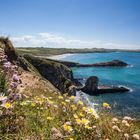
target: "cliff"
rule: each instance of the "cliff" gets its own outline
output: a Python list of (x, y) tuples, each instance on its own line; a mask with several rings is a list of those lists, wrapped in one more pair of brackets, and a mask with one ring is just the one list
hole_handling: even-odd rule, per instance
[(63, 93), (69, 92), (67, 93), (71, 94), (75, 94), (76, 90), (76, 86), (75, 88), (77, 82), (76, 81), (73, 77), (72, 70), (66, 66), (58, 62), (52, 60), (46, 59), (35, 57), (31, 55), (24, 55), (24, 58), (31, 64), (35, 67), (42, 76), (48, 80), (57, 88)]

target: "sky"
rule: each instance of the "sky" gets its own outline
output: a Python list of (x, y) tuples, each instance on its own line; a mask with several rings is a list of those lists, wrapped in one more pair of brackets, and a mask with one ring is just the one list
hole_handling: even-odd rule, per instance
[(41, 47), (74, 48), (111, 48), (126, 49), (140, 49), (140, 0), (0, 0), (0, 35), (9, 36), (12, 41), (16, 47)]

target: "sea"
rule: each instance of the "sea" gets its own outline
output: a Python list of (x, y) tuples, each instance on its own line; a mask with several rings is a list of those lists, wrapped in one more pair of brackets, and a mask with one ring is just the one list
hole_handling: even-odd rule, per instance
[(84, 86), (84, 84), (86, 80), (89, 76), (98, 76), (99, 78), (99, 82), (100, 84), (109, 85), (125, 86), (131, 89), (130, 90), (129, 92), (121, 93), (111, 93), (101, 94), (97, 96), (91, 96), (86, 94), (86, 96), (91, 103), (95, 103), (99, 104), (100, 107), (104, 101), (105, 102), (109, 103), (112, 107), (112, 112), (118, 115), (124, 116), (128, 116), (140, 118), (140, 53), (132, 52), (109, 52), (107, 53), (85, 53), (65, 54), (57, 56), (52, 56), (52, 59), (56, 59), (61, 60), (76, 62), (83, 64), (89, 64), (114, 60), (121, 60), (129, 64), (129, 66), (125, 67), (96, 67), (72, 68), (74, 78), (81, 79), (80, 81)]

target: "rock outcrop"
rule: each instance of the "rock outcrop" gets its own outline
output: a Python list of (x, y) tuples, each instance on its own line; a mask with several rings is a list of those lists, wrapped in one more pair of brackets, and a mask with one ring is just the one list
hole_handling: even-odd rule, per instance
[(92, 76), (88, 78), (85, 84), (85, 85), (81, 90), (84, 92), (89, 93), (93, 93), (97, 92), (98, 88), (98, 84), (99, 80), (97, 76)]
[(127, 66), (128, 64), (120, 60), (114, 60), (107, 62), (97, 63), (93, 64), (93, 66), (98, 67), (104, 67), (113, 66), (118, 67)]
[(16, 61), (18, 57), (18, 55), (15, 50), (12, 43), (9, 39), (10, 38), (4, 37), (0, 37), (0, 48), (3, 48), (5, 53), (7, 56), (7, 60), (11, 62)]
[(91, 64), (83, 64), (72, 62), (62, 61), (60, 62), (67, 66), (70, 67), (124, 67), (128, 65), (128, 64), (120, 60), (114, 60), (107, 62), (103, 62)]
[(82, 90), (82, 91), (90, 95), (94, 95), (106, 93), (111, 93), (124, 92), (128, 92), (129, 90), (129, 89), (123, 86), (117, 86), (103, 85), (102, 86), (98, 85), (99, 81), (98, 77), (94, 76), (92, 76), (88, 78), (86, 82), (84, 87), (80, 89)]
[(25, 59), (36, 68), (41, 75), (49, 81), (57, 88), (63, 93), (76, 94), (76, 81), (73, 77), (73, 74), (71, 69), (70, 69), (66, 66), (62, 64), (49, 59), (45, 59), (36, 57), (29, 55), (24, 55)]

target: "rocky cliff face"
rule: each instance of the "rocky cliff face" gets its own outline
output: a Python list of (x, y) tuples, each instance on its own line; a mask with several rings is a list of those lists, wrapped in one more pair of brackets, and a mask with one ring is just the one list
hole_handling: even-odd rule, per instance
[(8, 61), (12, 62), (17, 60), (18, 56), (18, 55), (15, 50), (13, 46), (11, 41), (8, 39), (10, 38), (0, 37), (0, 48), (3, 48), (5, 52), (5, 53), (7, 56)]
[(75, 94), (76, 92), (75, 81), (73, 77), (72, 70), (70, 69), (66, 66), (60, 63), (56, 62), (52, 60), (50, 60), (39, 58), (29, 55), (24, 55), (24, 58), (37, 69), (42, 76), (48, 80), (57, 88), (63, 93)]

